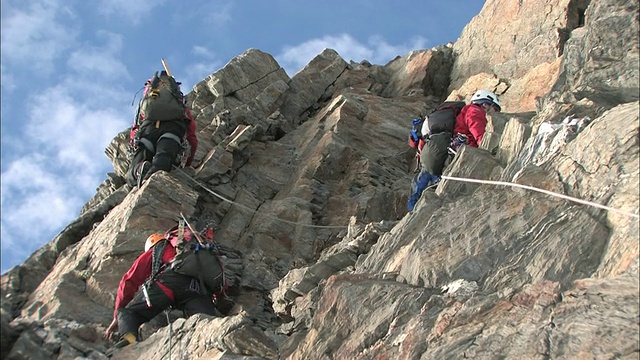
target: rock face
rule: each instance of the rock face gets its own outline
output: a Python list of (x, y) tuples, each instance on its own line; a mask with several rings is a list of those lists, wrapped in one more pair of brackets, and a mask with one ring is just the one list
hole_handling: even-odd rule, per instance
[[(383, 66), (345, 61), (333, 50), (327, 48), (291, 79), (269, 54), (251, 48), (196, 85), (187, 97), (198, 125), (199, 146), (194, 168), (154, 174), (140, 189), (130, 189), (122, 180), (127, 167), (127, 129), (116, 135), (105, 152), (115, 166), (76, 220), (28, 259), (2, 276), (2, 359), (102, 359), (112, 344), (101, 337), (111, 318), (118, 281), (141, 251), (147, 234), (171, 228), (181, 216), (215, 223), (217, 238), (223, 250), (231, 300), (220, 318), (197, 315), (185, 319), (175, 310), (142, 326), (143, 341), (114, 353), (117, 359), (162, 359), (168, 357), (199, 359), (300, 359), (609, 358), (632, 359), (640, 355), (638, 217), (640, 170), (638, 43), (638, 2), (629, 0), (549, 0), (545, 2), (489, 0), (454, 45), (414, 51)], [(426, 191), (411, 214), (405, 211), (413, 154), (406, 144), (411, 119), (426, 114), (446, 98), (468, 98), (478, 88), (489, 88), (501, 94), (505, 113), (491, 114), (481, 148), (462, 147), (435, 191)]]
[[(582, 31), (587, 24), (595, 30), (603, 30), (612, 37), (616, 32), (634, 21), (630, 19), (633, 15), (624, 11), (626, 19), (617, 18), (602, 29), (597, 24), (602, 17), (608, 19), (615, 18), (608, 14), (596, 14), (593, 22), (587, 11), (591, 0), (551, 0), (540, 3), (532, 1), (488, 0), (480, 12), (463, 31), (453, 48), (458, 56), (452, 70), (450, 90), (454, 92), (462, 88), (462, 95), (470, 93), (467, 88), (476, 86), (478, 76), (482, 79), (493, 79), (492, 84), (504, 105), (510, 111), (530, 111), (535, 109), (536, 97), (544, 96), (555, 83), (568, 39), (574, 37), (574, 31)], [(625, 8), (622, 3), (611, 6)], [(594, 38), (602, 38), (594, 31)], [(633, 40), (624, 46), (633, 46)], [(637, 47), (637, 30), (635, 42)], [(564, 69), (568, 68), (565, 62)]]

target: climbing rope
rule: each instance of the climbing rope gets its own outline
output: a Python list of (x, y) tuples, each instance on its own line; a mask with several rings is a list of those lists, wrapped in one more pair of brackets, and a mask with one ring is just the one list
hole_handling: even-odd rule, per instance
[(497, 185), (517, 187), (542, 193), (552, 196), (564, 199), (578, 203), (614, 212), (631, 217), (639, 218), (638, 214), (633, 213), (607, 206), (573, 197), (538, 188), (530, 186), (515, 183), (500, 181), (482, 180), (441, 175), (441, 178), (444, 179), (463, 182), (478, 183), (482, 184)]
[[(222, 200), (238, 207), (244, 209), (253, 213), (257, 213), (257, 210), (252, 209), (249, 207), (239, 203), (233, 201), (221, 195), (210, 189), (197, 180), (195, 179), (178, 167), (174, 167), (177, 170), (193, 182), (208, 192)], [(332, 226), (314, 225), (298, 222), (285, 220), (268, 214), (261, 214), (262, 216), (285, 223), (293, 225), (299, 225), (305, 227), (314, 228), (337, 229), (343, 229), (348, 227), (346, 226)]]
[[(640, 216), (637, 214), (581, 199), (530, 186), (509, 182), (473, 179), (441, 175), (441, 178), (454, 181), (467, 182), (493, 185), (512, 186), (538, 192), (582, 204), (614, 212), (631, 217), (639, 218)], [(175, 168), (196, 184), (208, 192), (221, 199), (234, 205), (252, 212), (256, 214), (257, 210), (250, 209), (249, 207), (230, 200), (208, 188), (200, 182), (187, 174), (181, 168)], [(266, 214), (263, 215), (266, 217), (289, 224), (298, 225), (315, 228), (344, 228), (347, 226), (330, 226), (312, 225), (291, 221), (281, 219), (277, 217)], [(428, 188), (436, 187), (439, 183), (429, 186)]]

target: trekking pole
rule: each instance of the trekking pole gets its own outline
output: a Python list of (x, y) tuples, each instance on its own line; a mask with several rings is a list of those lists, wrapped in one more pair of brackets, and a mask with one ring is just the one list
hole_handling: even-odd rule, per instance
[(163, 59), (165, 58), (161, 58), (161, 61), (164, 68), (167, 74), (167, 75), (171, 77), (172, 76), (169, 68), (168, 67), (168, 66), (165, 60)]

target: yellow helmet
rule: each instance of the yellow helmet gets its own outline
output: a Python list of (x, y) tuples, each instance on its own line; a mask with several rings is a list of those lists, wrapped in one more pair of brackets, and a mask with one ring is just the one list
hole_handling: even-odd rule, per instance
[(160, 233), (154, 233), (150, 235), (149, 235), (145, 242), (145, 252), (147, 251), (155, 245), (159, 241), (164, 239), (164, 234)]

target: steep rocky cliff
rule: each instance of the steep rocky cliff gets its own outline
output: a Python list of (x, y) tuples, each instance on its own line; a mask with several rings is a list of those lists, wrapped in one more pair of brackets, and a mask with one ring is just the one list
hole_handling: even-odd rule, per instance
[[(127, 129), (115, 137), (105, 152), (115, 166), (76, 220), (22, 264), (2, 276), (2, 359), (101, 359), (112, 344), (101, 339), (110, 320), (119, 279), (142, 250), (147, 234), (171, 228), (181, 215), (214, 221), (225, 257), (234, 307), (219, 318), (198, 315), (185, 319), (176, 311), (169, 313), (170, 327), (162, 316), (142, 327), (143, 341), (114, 353), (117, 359), (165, 359), (226, 359), (433, 359), (488, 358), (637, 359), (639, 355), (639, 137), (638, 4), (636, 0), (554, 0), (540, 1), (487, 0), (480, 14), (471, 21), (455, 44), (411, 52), (386, 64), (349, 63), (327, 48), (291, 79), (270, 54), (251, 48), (196, 85), (188, 97), (199, 128), (195, 170), (155, 174), (139, 189), (130, 189), (122, 180), (127, 167)], [(463, 147), (435, 191), (426, 191), (412, 213), (405, 212), (413, 154), (405, 142), (411, 119), (432, 109), (443, 99), (467, 99), (477, 88), (489, 88), (502, 96), (504, 113), (492, 114), (480, 149)], [(461, 179), (493, 180), (484, 184)]]

